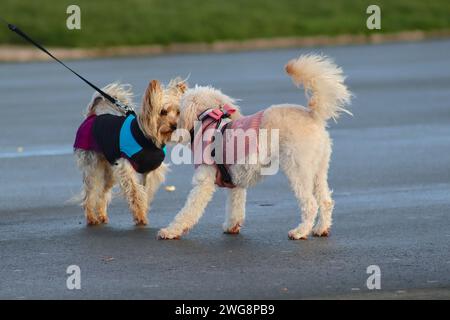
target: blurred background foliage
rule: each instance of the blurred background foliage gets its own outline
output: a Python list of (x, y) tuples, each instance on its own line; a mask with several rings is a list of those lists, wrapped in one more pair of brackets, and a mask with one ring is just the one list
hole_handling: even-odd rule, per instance
[[(212, 42), (218, 40), (240, 40), (256, 38), (291, 37), (322, 35), (355, 34), (365, 34), (374, 32), (366, 29), (366, 8), (371, 4), (380, 5), (382, 14), (382, 34), (406, 30), (450, 30), (450, 0), (393, 0), (389, 1), (355, 0), (163, 0), (0, 0), (0, 15), (22, 28), (46, 45), (68, 47), (96, 47), (201, 42)], [(66, 8), (72, 4), (80, 5), (82, 29), (70, 31), (66, 27)], [(23, 44), (22, 40), (4, 27), (0, 27), (0, 44)]]

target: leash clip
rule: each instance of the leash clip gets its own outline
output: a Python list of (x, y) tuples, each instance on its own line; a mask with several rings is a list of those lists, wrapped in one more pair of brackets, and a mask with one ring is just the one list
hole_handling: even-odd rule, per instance
[(115, 103), (116, 106), (118, 107), (128, 115), (129, 114), (131, 114), (135, 112), (133, 108), (120, 102), (121, 101), (116, 100)]

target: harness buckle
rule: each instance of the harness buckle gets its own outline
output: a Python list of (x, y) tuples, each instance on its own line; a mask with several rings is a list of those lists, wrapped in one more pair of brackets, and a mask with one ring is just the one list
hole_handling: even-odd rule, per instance
[(220, 109), (214, 109), (207, 115), (217, 121), (221, 119), (224, 114)]

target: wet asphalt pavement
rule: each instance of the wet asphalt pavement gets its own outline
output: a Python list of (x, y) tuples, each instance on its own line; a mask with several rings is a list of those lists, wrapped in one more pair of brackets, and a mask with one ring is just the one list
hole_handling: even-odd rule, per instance
[[(332, 55), (348, 76), (348, 84), (356, 96), (351, 109), (355, 117), (344, 116), (330, 127), (334, 148), (330, 172), (330, 182), (336, 202), (331, 238), (311, 238), (307, 241), (289, 241), (286, 233), (299, 223), (299, 210), (283, 174), (269, 178), (249, 191), (246, 224), (239, 236), (222, 235), (221, 225), (224, 215), (225, 191), (219, 189), (198, 226), (180, 241), (156, 241), (157, 230), (168, 224), (183, 204), (190, 189), (193, 166), (173, 166), (166, 184), (176, 186), (176, 192), (159, 191), (150, 212), (150, 226), (135, 228), (125, 202), (119, 198), (114, 199), (109, 211), (110, 225), (86, 228), (81, 208), (67, 201), (80, 190), (81, 180), (71, 153), (74, 135), (92, 91), (55, 63), (0, 64), (0, 254), (0, 298), (17, 299), (44, 298), (69, 299), (82, 298), (207, 299), (226, 298), (238, 299), (257, 298), (295, 299), (307, 298), (450, 298), (450, 40), (415, 43), (284, 50), (208, 55), (204, 54), (69, 62), (71, 66), (100, 86), (116, 80), (133, 84), (138, 103), (149, 80), (154, 78), (166, 81), (173, 76), (190, 74), (190, 84), (211, 84), (239, 99), (244, 113), (252, 113), (273, 103), (293, 102), (304, 103), (303, 92), (295, 88), (283, 71), (284, 64), (298, 54), (313, 51)], [(81, 290), (68, 290), (66, 269), (70, 264), (81, 267)], [(368, 265), (378, 265), (381, 270), (381, 290), (369, 290), (366, 285)]]

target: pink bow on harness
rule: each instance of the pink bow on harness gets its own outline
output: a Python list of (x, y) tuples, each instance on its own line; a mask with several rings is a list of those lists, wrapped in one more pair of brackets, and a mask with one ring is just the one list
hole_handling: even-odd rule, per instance
[(235, 108), (227, 104), (224, 104), (222, 108), (224, 111), (218, 108), (210, 110), (202, 115), (199, 116), (199, 120), (203, 120), (204, 118), (209, 117), (217, 121), (218, 121), (225, 115), (230, 115), (237, 111), (236, 110)]
[(234, 107), (233, 107), (227, 104), (225, 104), (224, 103), (223, 108), (226, 112), (226, 113), (231, 115), (232, 114), (237, 111), (236, 110)]

